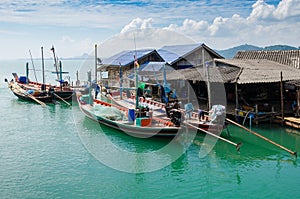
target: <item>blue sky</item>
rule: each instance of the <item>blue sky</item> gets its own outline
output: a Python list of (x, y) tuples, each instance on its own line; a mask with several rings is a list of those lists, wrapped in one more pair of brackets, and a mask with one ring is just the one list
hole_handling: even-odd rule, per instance
[[(95, 44), (101, 45), (115, 36), (135, 29), (146, 30), (151, 27), (157, 30), (174, 31), (194, 40), (195, 42), (204, 43), (214, 49), (224, 49), (245, 43), (262, 46), (281, 44), (300, 46), (300, 0), (227, 0), (223, 1), (215, 0), (179, 0), (171, 1), (167, 0), (139, 1), (132, 0), (118, 1), (105, 0), (101, 1), (41, 0), (0, 0), (0, 42), (2, 46), (0, 50), (0, 59), (6, 59), (28, 57), (28, 50), (30, 49), (34, 57), (40, 56), (40, 47), (47, 49), (54, 45), (60, 57), (70, 57), (92, 52)], [(51, 51), (45, 50), (45, 56), (51, 57)], [(171, 42), (173, 36), (164, 36)], [(160, 36), (164, 39), (163, 32), (159, 32)], [(176, 36), (172, 42), (176, 45)], [(143, 38), (135, 38), (138, 40)]]

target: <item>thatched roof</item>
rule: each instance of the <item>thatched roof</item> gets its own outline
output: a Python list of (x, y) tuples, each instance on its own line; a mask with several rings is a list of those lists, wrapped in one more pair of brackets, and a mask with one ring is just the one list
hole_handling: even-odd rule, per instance
[(273, 61), (286, 65), (290, 66), (294, 68), (300, 68), (300, 50), (273, 50), (275, 51), (269, 50), (260, 50), (256, 51), (239, 51), (234, 57), (234, 59), (265, 59)]
[(280, 64), (280, 63), (264, 59), (257, 60), (253, 59), (215, 59), (216, 64), (219, 66), (228, 66), (232, 67), (233, 66), (237, 67), (241, 69), (237, 79), (237, 84), (258, 83), (263, 83), (280, 82), (280, 73), (282, 72), (283, 77), (283, 81), (294, 80), (300, 80), (300, 70), (295, 68), (290, 67), (286, 65)]

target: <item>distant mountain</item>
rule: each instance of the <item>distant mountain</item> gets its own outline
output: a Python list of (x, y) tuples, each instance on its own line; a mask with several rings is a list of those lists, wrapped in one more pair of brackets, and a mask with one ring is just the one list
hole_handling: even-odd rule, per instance
[(90, 57), (88, 53), (84, 53), (80, 56), (71, 57), (65, 58), (60, 58), (63, 60), (84, 60), (89, 58)]
[[(234, 57), (238, 51), (242, 51), (259, 50), (300, 50), (300, 47), (296, 47), (285, 45), (275, 45), (263, 47), (254, 46), (254, 45), (245, 44), (243, 45), (238, 46), (223, 50), (218, 50), (214, 49), (214, 51), (215, 51), (224, 57), (228, 59), (230, 59)], [(81, 56), (77, 56), (65, 58), (60, 58), (63, 60), (78, 60), (93, 59), (95, 58), (87, 53), (83, 53)], [(51, 57), (47, 59), (53, 59)]]
[(264, 50), (296, 50), (300, 49), (292, 46), (284, 45), (272, 45), (274, 46), (270, 46), (264, 47), (263, 51)]
[(227, 49), (223, 50), (216, 50), (219, 54), (228, 59), (233, 58), (238, 51), (242, 51), (259, 50), (296, 50), (300, 49), (292, 46), (284, 45), (275, 45), (263, 47), (260, 47), (252, 45), (244, 44), (246, 45), (242, 45)]

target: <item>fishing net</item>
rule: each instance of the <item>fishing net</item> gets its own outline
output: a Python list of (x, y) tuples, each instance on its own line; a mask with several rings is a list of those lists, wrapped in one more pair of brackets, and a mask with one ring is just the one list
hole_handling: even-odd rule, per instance
[(108, 107), (97, 104), (93, 106), (93, 108), (95, 115), (108, 119), (115, 121), (118, 120), (127, 120), (125, 114), (118, 109), (114, 107)]

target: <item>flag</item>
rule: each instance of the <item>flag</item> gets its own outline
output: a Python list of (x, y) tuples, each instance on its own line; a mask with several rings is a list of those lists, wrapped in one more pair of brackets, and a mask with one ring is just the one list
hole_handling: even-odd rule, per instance
[(135, 68), (139, 68), (140, 64), (139, 66), (137, 59), (134, 63), (134, 65), (137, 67)]
[(135, 55), (134, 54), (134, 58), (135, 62), (134, 60), (134, 66), (136, 66), (136, 68), (140, 68), (138, 67), (140, 66), (137, 60)]

